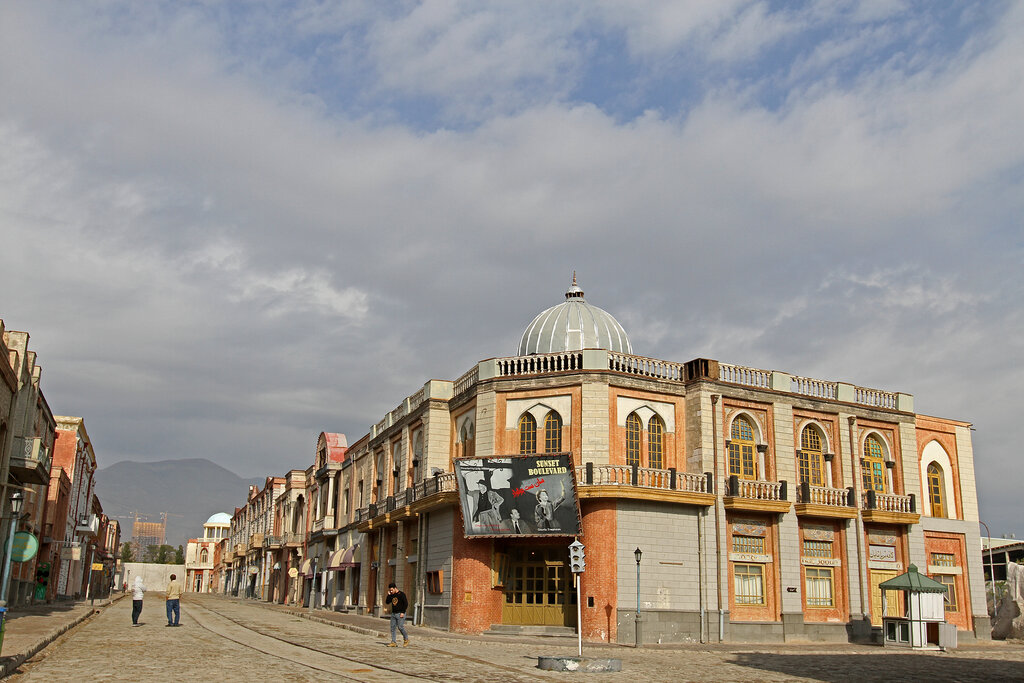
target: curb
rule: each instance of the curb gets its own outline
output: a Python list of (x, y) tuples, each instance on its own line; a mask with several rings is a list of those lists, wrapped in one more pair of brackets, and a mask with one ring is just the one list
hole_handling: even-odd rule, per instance
[(51, 632), (24, 652), (13, 655), (5, 662), (0, 665), (0, 678), (6, 678), (15, 672), (20, 666), (33, 657), (65, 633), (73, 628), (90, 619), (123, 598), (124, 594), (111, 600), (107, 605), (95, 606), (78, 617)]

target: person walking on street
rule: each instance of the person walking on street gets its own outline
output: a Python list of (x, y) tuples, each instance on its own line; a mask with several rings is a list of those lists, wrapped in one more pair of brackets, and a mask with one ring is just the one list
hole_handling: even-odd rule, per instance
[(133, 593), (132, 626), (140, 626), (139, 619), (142, 611), (144, 592), (148, 589), (144, 586), (141, 576), (137, 576), (134, 581)]
[(180, 599), (183, 592), (182, 584), (177, 581), (175, 574), (171, 574), (169, 583), (166, 592), (166, 613), (168, 622), (166, 626), (179, 626), (180, 612)]
[(409, 645), (409, 637), (405, 628), (405, 618), (408, 605), (408, 600), (405, 594), (397, 588), (396, 583), (390, 583), (388, 587), (388, 595), (387, 602), (390, 606), (391, 611), (390, 618), (391, 641), (387, 647), (397, 647), (396, 636), (396, 630), (401, 632), (403, 639), (403, 647)]

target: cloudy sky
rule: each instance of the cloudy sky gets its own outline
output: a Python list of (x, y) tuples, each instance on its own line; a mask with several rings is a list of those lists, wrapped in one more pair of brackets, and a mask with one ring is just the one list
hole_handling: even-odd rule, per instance
[(125, 460), (207, 457), (246, 477), (308, 466), (320, 430), (346, 432), (353, 440), (429, 378), (454, 379), (482, 358), (515, 354), (522, 330), (537, 312), (560, 301), (575, 269), (589, 301), (613, 313), (628, 330), (636, 353), (680, 361), (702, 357), (914, 394), (918, 412), (973, 422), (982, 515), (996, 533), (1022, 533), (1019, 423), (1024, 379), (1024, 229), (1024, 4), (1008, 2), (765, 2), (757, 1), (403, 2), (110, 2), (8, 2), (0, 7), (0, 315), (10, 328), (28, 330), (44, 370), (44, 390), (54, 413), (84, 415), (102, 466)]

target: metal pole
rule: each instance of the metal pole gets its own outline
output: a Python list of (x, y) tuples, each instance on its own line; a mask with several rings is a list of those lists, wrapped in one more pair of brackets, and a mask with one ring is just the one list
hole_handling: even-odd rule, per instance
[(579, 572), (574, 574), (575, 579), (577, 596), (577, 621), (578, 643), (578, 656), (582, 659), (582, 632), (581, 609), (581, 584)]
[(640, 563), (638, 559), (637, 564), (637, 579), (636, 602), (635, 629), (635, 647), (639, 647), (643, 645), (642, 628), (642, 617), (640, 611)]
[(2, 578), (0, 581), (0, 607), (6, 607), (11, 566), (11, 556), (13, 549), (13, 542), (14, 538), (16, 518), (12, 511), (9, 531), (6, 544), (6, 552), (4, 562)]
[(986, 523), (980, 520), (979, 521), (980, 524), (985, 527), (988, 540), (988, 546), (987, 554), (989, 563), (990, 579), (992, 588), (993, 604), (993, 620), (998, 616), (998, 601), (997, 601), (993, 561), (992, 558), (991, 533)]

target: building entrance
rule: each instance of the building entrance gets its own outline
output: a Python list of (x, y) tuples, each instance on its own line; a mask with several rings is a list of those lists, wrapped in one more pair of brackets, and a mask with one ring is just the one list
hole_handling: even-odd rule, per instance
[(505, 598), (501, 623), (526, 625), (576, 626), (576, 599), (571, 572), (569, 568), (567, 548), (559, 546), (542, 546), (538, 547), (513, 547), (509, 549), (508, 575), (505, 580)]

